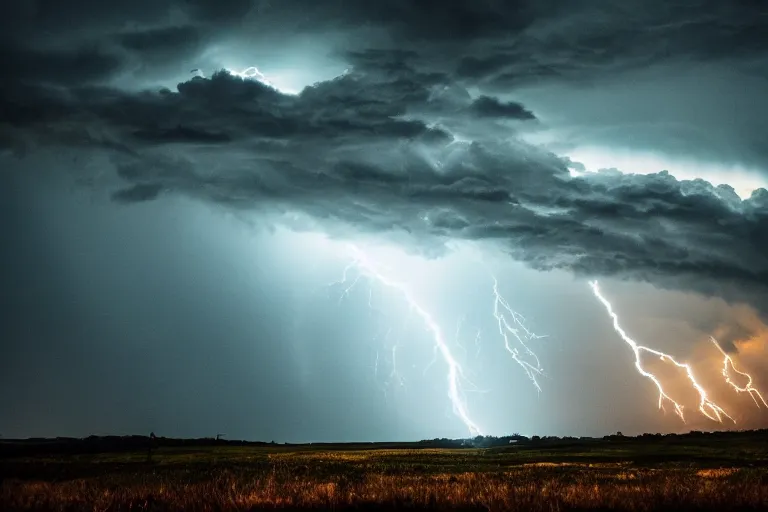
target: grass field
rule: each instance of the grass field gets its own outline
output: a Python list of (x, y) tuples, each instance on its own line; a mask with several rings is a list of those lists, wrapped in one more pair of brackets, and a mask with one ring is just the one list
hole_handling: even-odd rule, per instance
[(607, 440), (536, 443), (494, 448), (418, 449), (416, 443), (401, 446), (321, 445), (228, 446), (224, 443), (187, 447), (157, 447), (149, 463), (146, 451), (4, 457), (0, 463), (0, 510), (228, 510), (332, 508), (378, 510), (393, 509), (549, 511), (556, 510), (701, 511), (768, 510), (768, 443), (764, 434), (741, 435)]

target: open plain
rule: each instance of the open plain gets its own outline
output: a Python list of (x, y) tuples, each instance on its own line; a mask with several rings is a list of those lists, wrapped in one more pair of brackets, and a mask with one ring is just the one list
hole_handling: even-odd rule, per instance
[(84, 440), (7, 441), (2, 444), (0, 470), (0, 509), (4, 511), (27, 510), (190, 510), (211, 511), (320, 508), (382, 510), (395, 509), (534, 511), (566, 510), (687, 511), (765, 510), (768, 506), (768, 438), (765, 431), (752, 432), (630, 437), (612, 436), (601, 439), (526, 439), (504, 446), (485, 441), (467, 447), (449, 439), (417, 443), (328, 444), (295, 445), (194, 440), (157, 440), (150, 456), (147, 438), (91, 438)]

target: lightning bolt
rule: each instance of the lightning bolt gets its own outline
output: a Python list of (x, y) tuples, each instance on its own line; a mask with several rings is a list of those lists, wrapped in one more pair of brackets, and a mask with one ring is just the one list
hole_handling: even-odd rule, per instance
[(467, 350), (464, 346), (461, 341), (461, 332), (466, 318), (467, 317), (463, 316), (458, 319), (454, 336), (454, 343), (462, 352), (465, 358), (468, 354)]
[[(710, 336), (710, 339), (723, 356), (723, 363), (722, 374), (728, 384), (738, 393), (747, 392), (759, 408), (761, 403), (768, 409), (768, 404), (761, 394), (753, 385), (753, 378), (747, 373), (740, 371), (736, 368), (732, 359), (723, 349), (719, 343), (714, 337)], [(731, 370), (735, 373), (747, 379), (747, 384), (742, 387), (738, 386), (731, 378)]]
[[(454, 414), (462, 421), (472, 436), (482, 435), (481, 429), (471, 417), (464, 399), (464, 392), (461, 381), (466, 380), (463, 369), (452, 353), (449, 347), (441, 328), (426, 308), (421, 305), (405, 284), (396, 281), (383, 273), (373, 261), (357, 246), (349, 244), (348, 248), (353, 259), (344, 269), (341, 283), (349, 283), (344, 290), (340, 299), (346, 297), (360, 280), (365, 277), (397, 292), (403, 299), (412, 313), (416, 313), (430, 334), (435, 348), (435, 352), (440, 354), (447, 367), (447, 394), (450, 400)], [(349, 280), (349, 274), (352, 269), (357, 269), (357, 276), (353, 279)], [(392, 353), (393, 363), (396, 355), (396, 347)]]
[(231, 75), (244, 79), (253, 79), (258, 81), (268, 86), (275, 88), (273, 84), (267, 79), (263, 73), (261, 73), (259, 69), (253, 66), (251, 66), (239, 71), (234, 70), (226, 68), (225, 70)]
[[(511, 355), (514, 361), (520, 365), (539, 392), (542, 391), (537, 379), (543, 373), (538, 356), (527, 345), (526, 341), (545, 337), (534, 333), (525, 326), (525, 318), (519, 313), (513, 310), (507, 301), (500, 292), (497, 279), (493, 276), (493, 292), (494, 296), (493, 315), (497, 322), (499, 332), (504, 342), (505, 348)], [(522, 359), (521, 350), (534, 360), (534, 364)], [(512, 339), (517, 342), (518, 346), (514, 346)], [(479, 339), (479, 334), (476, 343)]]
[(231, 75), (238, 77), (244, 80), (255, 80), (279, 92), (284, 95), (294, 96), (298, 94), (298, 92), (288, 89), (280, 88), (271, 81), (255, 66), (251, 66), (239, 71), (228, 68), (224, 68), (224, 70)]
[(679, 362), (669, 355), (665, 353), (640, 345), (627, 334), (620, 325), (618, 316), (614, 311), (609, 301), (602, 295), (597, 281), (590, 281), (590, 285), (595, 296), (604, 306), (613, 323), (613, 328), (619, 335), (632, 349), (635, 356), (635, 367), (639, 373), (653, 382), (658, 390), (659, 394), (659, 408), (664, 410), (664, 402), (668, 401), (674, 406), (675, 412), (685, 423), (684, 406), (670, 397), (657, 377), (643, 368), (640, 355), (644, 352), (657, 356), (664, 362), (669, 362), (681, 369), (685, 370), (687, 376), (692, 385), (699, 395), (699, 411), (706, 417), (714, 421), (722, 422), (724, 416), (735, 423), (737, 422), (719, 406), (710, 400), (706, 391), (696, 380), (690, 365)]
[(392, 346), (391, 355), (391, 365), (390, 380), (396, 380), (397, 384), (402, 387), (405, 387), (405, 380), (400, 374), (398, 370), (397, 355), (397, 350), (399, 346), (396, 344)]

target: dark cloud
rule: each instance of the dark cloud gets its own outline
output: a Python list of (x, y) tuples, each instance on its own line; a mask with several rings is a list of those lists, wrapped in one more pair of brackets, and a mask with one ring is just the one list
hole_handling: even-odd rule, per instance
[(516, 32), (522, 30), (534, 21), (539, 10), (536, 3), (525, 0), (481, 0), (477, 1), (455, 0), (444, 2), (436, 0), (424, 0), (417, 2), (409, 0), (394, 0), (387, 2), (351, 2), (344, 0), (327, 0), (308, 3), (301, 0), (261, 1), (256, 9), (259, 14), (273, 21), (286, 22), (287, 18), (294, 22), (292, 27), (305, 31), (331, 28), (340, 29), (356, 29), (361, 27), (373, 29), (385, 29), (404, 43), (422, 44), (426, 42), (452, 43), (456, 41), (465, 41), (477, 38), (492, 37)]
[(134, 203), (152, 200), (157, 198), (160, 194), (163, 186), (154, 184), (139, 184), (114, 192), (112, 195), (113, 200), (119, 203)]
[[(0, 100), (6, 118), (1, 141), (7, 149), (32, 144), (106, 148), (127, 187), (112, 196), (120, 202), (147, 201), (171, 192), (233, 207), (297, 211), (364, 230), (401, 230), (438, 243), (445, 237), (496, 240), (515, 258), (541, 269), (561, 268), (593, 276), (612, 275), (740, 299), (763, 300), (768, 282), (768, 209), (765, 190), (740, 203), (731, 190), (700, 181), (679, 181), (667, 173), (633, 176), (610, 171), (574, 178), (568, 170), (584, 170), (579, 164), (518, 140), (504, 120), (544, 119), (525, 105), (485, 92), (532, 82), (590, 80), (626, 70), (685, 60), (730, 61), (752, 65), (766, 52), (768, 32), (759, 30), (766, 20), (763, 4), (684, 0), (650, 5), (635, 1), (617, 7), (600, 2), (455, 1), (449, 2), (256, 2), (233, 0), (157, 4), (120, 26), (118, 14), (140, 12), (143, 1), (116, 5), (100, 20), (101, 5), (81, 1), (66, 16), (80, 13), (93, 30), (71, 33), (58, 50), (47, 35), (27, 40), (11, 35), (5, 43), (9, 71)], [(339, 30), (367, 32), (358, 47), (327, 48), (351, 67), (345, 75), (309, 86), (297, 95), (287, 95), (268, 85), (223, 73), (182, 81), (176, 89), (129, 91), (114, 80), (127, 66), (158, 66), (214, 47), (228, 36), (276, 29), (294, 34)], [(19, 19), (51, 20), (63, 8), (39, 1), (36, 8), (13, 14)]]
[[(680, 182), (666, 172), (644, 176), (623, 174), (610, 170), (580, 178), (570, 177), (568, 161), (525, 143), (495, 138), (492, 128), (473, 142), (455, 142), (449, 131), (410, 114), (429, 102), (435, 85), (430, 75), (414, 73), (368, 73), (353, 70), (345, 76), (310, 87), (297, 96), (287, 96), (255, 80), (244, 80), (224, 73), (179, 84), (178, 91), (129, 93), (106, 89), (75, 90), (46, 121), (46, 126), (79, 124), (98, 140), (114, 138), (132, 149), (114, 157), (121, 178), (130, 185), (112, 196), (119, 202), (151, 201), (165, 191), (233, 207), (296, 211), (373, 231), (406, 231), (438, 245), (444, 237), (495, 240), (513, 257), (542, 270), (559, 268), (590, 276), (611, 275), (741, 299), (763, 297), (768, 280), (768, 214), (762, 192), (741, 204), (725, 189), (700, 181)], [(17, 125), (20, 132), (34, 139), (38, 125), (30, 119)], [(175, 128), (156, 127), (160, 121)]]
[[(41, 52), (76, 43), (103, 46), (105, 41), (112, 39), (148, 58), (157, 58), (173, 49), (200, 50), (201, 41), (213, 44), (236, 37), (250, 38), (254, 33), (275, 38), (312, 35), (321, 47), (329, 34), (355, 33), (340, 46), (329, 44), (328, 50), (347, 54), (351, 48), (364, 53), (368, 47), (402, 54), (416, 50), (432, 68), (456, 75), (466, 81), (505, 90), (514, 85), (553, 79), (582, 81), (628, 69), (640, 69), (663, 62), (738, 60), (751, 66), (754, 73), (765, 72), (764, 64), (754, 64), (764, 56), (768, 43), (765, 27), (768, 16), (764, 3), (751, 1), (685, 0), (652, 3), (631, 0), (619, 6), (596, 0), (565, 1), (483, 0), (352, 2), (345, 0), (323, 0), (308, 2), (301, 0), (122, 0), (108, 3), (83, 0), (65, 3), (42, 0), (34, 2), (5, 2), (0, 14), (7, 36), (20, 46), (36, 46)], [(244, 47), (243, 52), (252, 52), (254, 48)]]
[(765, 29), (768, 18), (768, 10), (762, 2), (742, 2), (726, 3), (713, 0), (679, 0), (671, 2), (647, 3), (631, 2), (618, 6), (586, 1), (572, 3), (567, 14), (553, 10), (543, 10), (533, 24), (513, 38), (505, 38), (492, 45), (481, 45), (476, 52), (466, 52), (454, 68), (460, 77), (501, 87), (549, 79), (588, 81), (596, 76), (671, 62), (682, 63), (690, 59), (706, 61), (762, 59), (768, 49), (768, 34)]
[(0, 47), (2, 61), (4, 72), (10, 80), (27, 82), (72, 85), (79, 85), (102, 81), (110, 77), (121, 69), (122, 61), (121, 57), (113, 52), (100, 48), (96, 45), (85, 45), (72, 48), (47, 49), (41, 50), (30, 48), (25, 48), (8, 42), (4, 47)]
[(126, 23), (137, 24), (148, 24), (162, 20), (174, 3), (167, 0), (122, 0), (111, 3), (101, 2), (97, 0), (80, 0), (64, 3), (53, 0), (4, 1), (0, 6), (0, 25), (4, 30), (2, 34), (6, 37), (17, 37), (28, 42), (33, 39), (45, 40), (52, 35), (69, 34), (73, 36), (78, 33), (99, 31), (104, 26), (115, 30), (120, 27), (125, 27)]
[(474, 101), (470, 107), (470, 111), (478, 117), (505, 118), (521, 120), (530, 120), (535, 119), (535, 115), (521, 104), (514, 102), (503, 102), (488, 96), (481, 96)]
[(227, 142), (231, 139), (226, 134), (210, 132), (194, 128), (179, 125), (174, 128), (165, 129), (161, 128), (139, 130), (133, 133), (135, 137), (145, 141), (161, 143), (175, 142), (184, 143), (222, 143)]
[(245, 16), (255, 7), (258, 2), (251, 0), (184, 0), (184, 2), (194, 16), (203, 20), (209, 20), (214, 22), (231, 21), (240, 19)]
[(126, 49), (139, 53), (148, 58), (166, 57), (168, 54), (173, 55), (200, 49), (202, 41), (200, 31), (196, 26), (172, 26), (138, 31), (125, 32), (117, 35), (117, 42)]
[(349, 18), (375, 24), (386, 24), (414, 39), (461, 40), (505, 33), (522, 29), (533, 19), (529, 2), (517, 0), (501, 1), (496, 0), (443, 2), (438, 0), (429, 0), (418, 2), (406, 0), (397, 0), (393, 2), (381, 3), (374, 2), (354, 3), (355, 7), (347, 11)]

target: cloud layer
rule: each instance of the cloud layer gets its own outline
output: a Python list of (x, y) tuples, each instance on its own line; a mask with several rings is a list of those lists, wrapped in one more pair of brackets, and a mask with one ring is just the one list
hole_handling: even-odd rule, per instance
[[(539, 269), (564, 268), (582, 276), (614, 276), (742, 300), (768, 312), (768, 191), (760, 190), (742, 202), (728, 185), (716, 187), (702, 180), (679, 181), (666, 172), (639, 176), (609, 170), (581, 177), (570, 174), (579, 164), (522, 140), (520, 134), (540, 128), (538, 113), (514, 98), (515, 88), (540, 82), (583, 83), (624, 70), (687, 61), (726, 62), (759, 79), (768, 76), (759, 60), (768, 46), (765, 10), (758, 2), (737, 2), (725, 6), (702, 0), (668, 3), (661, 9), (642, 4), (611, 8), (584, 1), (569, 10), (559, 2), (404, 2), (374, 3), (321, 2), (299, 9), (295, 2), (154, 2), (147, 12), (136, 7), (133, 28), (109, 16), (97, 18), (98, 5), (80, 1), (79, 21), (93, 30), (70, 35), (54, 52), (47, 35), (28, 42), (11, 30), (4, 43), (9, 78), (0, 89), (1, 144), (18, 152), (44, 145), (106, 150), (126, 187), (111, 192), (120, 203), (154, 200), (166, 194), (180, 194), (229, 207), (278, 212), (301, 212), (332, 225), (379, 233), (406, 232), (424, 244), (439, 245), (451, 238), (497, 242), (512, 257)], [(346, 74), (305, 88), (299, 95), (288, 95), (257, 81), (222, 73), (182, 81), (175, 90), (123, 87), (120, 80), (128, 70), (144, 69), (148, 77), (174, 62), (185, 62), (234, 33), (268, 24), (303, 32), (371, 30), (369, 47), (328, 47), (350, 69)], [(59, 8), (43, 1), (8, 15), (19, 28), (31, 22), (64, 33), (67, 25), (54, 24)]]

